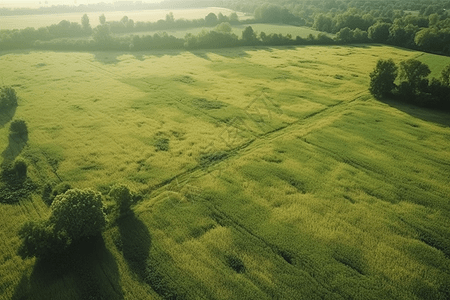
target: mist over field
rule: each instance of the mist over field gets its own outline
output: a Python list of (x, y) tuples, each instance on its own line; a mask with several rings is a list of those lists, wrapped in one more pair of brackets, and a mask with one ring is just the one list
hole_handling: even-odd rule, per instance
[[(58, 5), (66, 5), (70, 6), (85, 5), (103, 3), (113, 3), (117, 2), (124, 3), (128, 2), (133, 3), (138, 1), (130, 1), (124, 0), (120, 1), (114, 0), (115, 1), (109, 0), (60, 0), (17, 0), (13, 1), (9, 0), (0, 0), (0, 8), (33, 8), (49, 6)], [(158, 3), (162, 0), (146, 0), (140, 2), (149, 3)]]

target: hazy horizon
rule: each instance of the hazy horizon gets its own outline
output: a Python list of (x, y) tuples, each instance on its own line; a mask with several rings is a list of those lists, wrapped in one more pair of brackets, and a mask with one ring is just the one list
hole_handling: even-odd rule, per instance
[[(13, 1), (9, 0), (0, 0), (0, 8), (35, 8), (56, 5), (69, 5), (73, 6), (94, 4), (103, 2), (103, 3), (126, 2), (136, 2), (136, 0), (119, 0), (121, 1), (115, 0), (17, 0)], [(163, 0), (144, 0), (140, 2), (149, 3), (158, 3)]]

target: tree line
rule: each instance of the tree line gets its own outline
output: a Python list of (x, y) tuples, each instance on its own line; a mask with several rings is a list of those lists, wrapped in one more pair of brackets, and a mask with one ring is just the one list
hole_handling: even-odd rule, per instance
[(224, 3), (225, 7), (241, 11), (254, 13), (255, 21), (267, 23), (280, 23), (309, 26), (319, 31), (336, 34), (336, 41), (343, 43), (381, 43), (395, 45), (423, 51), (431, 51), (450, 55), (450, 1), (445, 1), (432, 0), (428, 1), (418, 0), (409, 1), (403, 0), (380, 0), (376, 1), (348, 0), (318, 0), (314, 1), (302, 0), (275, 0), (268, 3), (264, 1), (244, 1), (232, 1)]
[(377, 99), (388, 98), (392, 98), (417, 105), (425, 107), (444, 109), (450, 109), (450, 64), (442, 70), (440, 78), (436, 78), (428, 79), (431, 71), (428, 65), (415, 59), (410, 59), (402, 62), (398, 65), (391, 59), (385, 60), (381, 59), (377, 63), (375, 68), (370, 75), (370, 83), (369, 90)]
[[(240, 37), (232, 32), (232, 25), (241, 24), (236, 13), (232, 13), (228, 16), (221, 14), (210, 13), (204, 19), (190, 20), (175, 20), (172, 13), (168, 13), (164, 20), (160, 20), (156, 22), (135, 22), (126, 16), (120, 21), (107, 22), (104, 15), (99, 17), (100, 25), (94, 28), (91, 27), (89, 18), (86, 14), (81, 18), (81, 23), (62, 21), (58, 24), (37, 29), (31, 28), (20, 30), (0, 30), (0, 50), (25, 49), (60, 50), (80, 51), (103, 50), (138, 51), (156, 49), (186, 49), (219, 48), (242, 46), (270, 45), (274, 46), (283, 45), (323, 45), (337, 43), (326, 34), (320, 33), (316, 36), (310, 35), (306, 38), (294, 37), (290, 35), (258, 33), (254, 32), (252, 26), (247, 26)], [(164, 32), (151, 35), (120, 35), (126, 33), (131, 33), (139, 31), (188, 28), (193, 27), (210, 27), (210, 30), (206, 29), (197, 34), (188, 33), (184, 38), (178, 38)]]

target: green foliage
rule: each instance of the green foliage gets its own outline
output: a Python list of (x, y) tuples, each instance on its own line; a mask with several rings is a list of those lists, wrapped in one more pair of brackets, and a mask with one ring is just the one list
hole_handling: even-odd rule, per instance
[(52, 191), (53, 198), (61, 194), (63, 194), (67, 191), (72, 188), (70, 184), (66, 182), (61, 182), (54, 187)]
[(230, 23), (227, 22), (223, 22), (221, 23), (215, 27), (215, 30), (221, 32), (227, 33), (231, 33), (232, 32), (232, 28), (230, 24)]
[(155, 143), (155, 147), (157, 151), (168, 151), (169, 149), (169, 140), (170, 139), (161, 137), (157, 139)]
[(11, 87), (0, 87), (0, 111), (10, 109), (17, 106), (17, 98), (16, 91)]
[(336, 34), (336, 39), (345, 43), (351, 42), (353, 39), (353, 33), (351, 29), (347, 27), (343, 28)]
[(369, 92), (376, 97), (383, 97), (391, 94), (395, 86), (394, 82), (397, 76), (398, 70), (397, 66), (392, 59), (384, 60), (380, 59), (377, 63), (376, 67), (370, 74), (370, 81)]
[(107, 23), (96, 27), (93, 32), (93, 38), (95, 42), (101, 45), (106, 45), (111, 42), (113, 40), (111, 35), (110, 28)]
[(212, 27), (217, 25), (218, 21), (217, 15), (213, 13), (209, 13), (205, 18), (205, 22), (206, 26)]
[(18, 158), (20, 159), (16, 159), (13, 164), (13, 169), (17, 176), (17, 177), (22, 179), (27, 177), (27, 166), (26, 162), (22, 159)]
[(247, 26), (242, 33), (242, 39), (246, 42), (250, 42), (250, 43), (256, 40), (256, 35), (251, 26)]
[(254, 13), (255, 15), (255, 20), (266, 23), (282, 23), (289, 24), (300, 20), (291, 13), (288, 9), (277, 4), (269, 3), (265, 3), (260, 6), (256, 8)]
[(450, 65), (448, 65), (442, 70), (441, 75), (441, 80), (444, 85), (449, 86), (450, 86)]
[(91, 34), (92, 30), (90, 23), (90, 22), (89, 18), (87, 14), (84, 14), (81, 19), (81, 24), (83, 29), (86, 33), (87, 34)]
[(106, 18), (104, 14), (103, 14), (99, 16), (99, 21), (101, 25), (105, 25), (106, 23)]
[(369, 27), (368, 32), (368, 37), (375, 42), (381, 43), (386, 42), (389, 36), (389, 30), (391, 26), (390, 24), (382, 22), (379, 22)]
[(244, 273), (246, 268), (245, 267), (245, 266), (241, 259), (237, 257), (234, 255), (228, 255), (227, 257), (226, 255), (226, 260), (229, 267), (233, 269), (235, 272), (240, 273)]
[(102, 232), (106, 225), (106, 216), (103, 210), (103, 206), (101, 194), (88, 189), (83, 190), (77, 189), (71, 189), (63, 194), (56, 196), (51, 206), (52, 212), (49, 221), (55, 225), (55, 231), (64, 231), (73, 240), (77, 240), (85, 237), (96, 236)]
[(18, 253), (22, 258), (22, 259), (35, 257), (39, 258), (48, 257), (54, 254), (58, 254), (62, 252), (70, 245), (71, 241), (64, 231), (59, 232), (54, 230), (53, 224), (47, 221), (33, 222), (29, 221), (22, 226), (19, 232), (19, 237), (23, 240), (19, 248)]
[(22, 136), (26, 136), (28, 135), (28, 131), (27, 126), (25, 121), (23, 120), (18, 119), (11, 122), (10, 127), (10, 133), (16, 135)]
[[(431, 72), (431, 71), (427, 65), (415, 59), (409, 59), (400, 63), (400, 69), (399, 76), (400, 80), (403, 80), (409, 83), (416, 92), (423, 83), (426, 78)], [(428, 83), (426, 81), (426, 86)]]
[(50, 183), (46, 183), (43, 188), (42, 193), (42, 199), (46, 204), (50, 206), (53, 201), (54, 197), (52, 195), (52, 186)]
[(112, 187), (109, 194), (109, 196), (113, 199), (114, 199), (121, 213), (124, 213), (129, 211), (132, 203), (132, 196), (128, 186), (121, 184), (117, 184), (113, 186)]

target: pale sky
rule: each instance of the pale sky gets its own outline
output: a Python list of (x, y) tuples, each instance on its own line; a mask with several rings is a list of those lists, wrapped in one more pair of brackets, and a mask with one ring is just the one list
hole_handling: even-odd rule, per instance
[[(109, 3), (116, 2), (119, 0), (0, 0), (0, 7), (6, 7), (10, 8), (15, 7), (32, 7), (34, 8), (42, 6), (53, 5), (68, 5), (89, 4), (93, 4), (102, 2)], [(163, 0), (144, 0), (141, 2), (148, 3), (157, 3)], [(127, 2), (133, 2), (136, 0), (130, 0)], [(45, 4), (46, 1), (49, 4)], [(125, 0), (120, 0), (121, 2)]]

